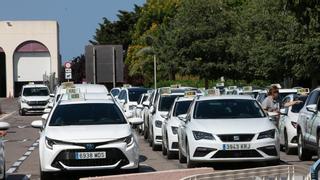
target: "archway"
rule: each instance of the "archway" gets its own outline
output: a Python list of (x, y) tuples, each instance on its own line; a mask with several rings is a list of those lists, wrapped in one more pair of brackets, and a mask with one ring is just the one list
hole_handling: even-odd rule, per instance
[(6, 82), (6, 56), (4, 51), (0, 46), (0, 97), (6, 97), (6, 89), (7, 91)]
[(20, 92), (23, 85), (30, 82), (39, 83), (43, 83), (44, 77), (51, 75), (51, 56), (49, 51), (47, 47), (43, 44), (37, 41), (26, 41), (19, 45), (16, 49), (14, 53), (13, 60), (14, 67), (13, 73), (14, 71), (14, 96), (18, 96)]

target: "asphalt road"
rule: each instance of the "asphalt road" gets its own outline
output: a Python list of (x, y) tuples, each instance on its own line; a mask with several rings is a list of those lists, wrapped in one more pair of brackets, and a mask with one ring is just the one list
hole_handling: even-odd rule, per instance
[[(6, 114), (6, 116), (0, 115), (0, 121), (5, 121), (10, 123), (11, 127), (5, 139), (5, 152), (6, 160), (7, 178), (8, 180), (23, 179), (39, 179), (39, 159), (38, 155), (37, 140), (39, 136), (38, 130), (31, 127), (30, 124), (33, 120), (40, 120), (40, 115), (19, 116), (17, 109), (17, 103), (16, 99), (0, 99), (0, 105), (2, 109)], [(141, 166), (140, 171), (144, 172), (161, 171), (166, 170), (186, 168), (186, 164), (180, 164), (177, 159), (175, 160), (168, 160), (163, 156), (161, 151), (152, 151), (147, 142), (139, 135), (140, 153), (140, 161)], [(205, 164), (201, 166), (209, 166), (217, 170), (225, 170), (249, 168), (259, 167), (264, 166), (264, 164), (250, 163), (231, 163), (229, 164), (217, 164), (213, 165)], [(283, 164), (290, 164), (299, 165), (307, 168), (315, 162), (315, 157), (313, 161), (309, 161), (301, 162), (296, 155), (287, 155), (281, 152), (281, 159)], [(63, 179), (77, 179), (80, 177), (96, 176), (103, 175), (115, 174), (114, 172), (91, 172), (93, 173), (75, 174), (68, 176), (64, 175), (56, 178)], [(116, 172), (116, 174), (120, 173), (127, 173), (125, 172)]]

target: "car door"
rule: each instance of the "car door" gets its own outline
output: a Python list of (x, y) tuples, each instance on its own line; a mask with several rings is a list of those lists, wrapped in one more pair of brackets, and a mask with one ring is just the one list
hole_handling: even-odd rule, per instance
[[(280, 143), (283, 144), (284, 144), (284, 131), (286, 123), (289, 118), (288, 114), (284, 115), (281, 115), (280, 118), (279, 123), (280, 139)], [(284, 107), (285, 104), (291, 101), (292, 101), (292, 96), (288, 96), (284, 98), (281, 104), (281, 108), (287, 110), (285, 111), (289, 113), (291, 109), (290, 108), (292, 107)]]
[(320, 125), (320, 116), (319, 109), (320, 104), (319, 99), (320, 99), (319, 97), (317, 104), (317, 112), (312, 115), (314, 116), (312, 116), (309, 124), (310, 130), (309, 142), (313, 144), (313, 145), (317, 145), (318, 132), (318, 128)]
[[(315, 135), (312, 135), (312, 132), (314, 132), (314, 126), (313, 128), (316, 118), (316, 113), (308, 111), (305, 107), (303, 111), (301, 114), (302, 121), (304, 122), (305, 126), (304, 128), (305, 132), (304, 136), (307, 143), (315, 143), (315, 139), (316, 139)], [(320, 95), (320, 91), (314, 91), (309, 95), (309, 99), (307, 101), (305, 106), (307, 106), (313, 104), (317, 104)]]

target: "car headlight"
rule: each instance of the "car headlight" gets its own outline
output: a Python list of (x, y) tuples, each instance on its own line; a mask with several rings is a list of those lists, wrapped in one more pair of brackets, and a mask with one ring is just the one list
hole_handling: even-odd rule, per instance
[(56, 141), (47, 137), (45, 139), (45, 143), (47, 148), (52, 150), (53, 149), (53, 145), (57, 144), (56, 143)]
[(134, 136), (130, 135), (124, 138), (123, 139), (124, 143), (125, 141), (128, 147), (129, 146), (133, 144), (133, 137)]
[(178, 132), (178, 127), (171, 127), (173, 133), (175, 136)]
[(195, 140), (207, 139), (208, 140), (215, 140), (215, 139), (211, 133), (209, 133), (198, 131), (192, 131), (193, 133), (193, 137), (194, 135)]
[(22, 104), (23, 103), (27, 103), (28, 101), (25, 99), (21, 99)]
[(262, 139), (269, 138), (274, 139), (275, 137), (276, 130), (274, 129), (270, 129), (272, 130), (265, 131), (260, 133), (257, 139)]
[(161, 128), (162, 126), (162, 121), (157, 120), (155, 121), (155, 125), (157, 128)]

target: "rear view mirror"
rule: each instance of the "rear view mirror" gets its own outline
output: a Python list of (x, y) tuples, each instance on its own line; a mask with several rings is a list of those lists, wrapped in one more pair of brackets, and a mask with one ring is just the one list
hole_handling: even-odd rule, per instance
[(316, 104), (313, 104), (306, 106), (306, 109), (311, 112), (316, 113), (317, 111), (317, 105)]
[(178, 119), (184, 122), (186, 122), (187, 118), (186, 120), (187, 114), (182, 114), (178, 116)]
[(6, 122), (0, 122), (0, 130), (3, 131), (8, 130), (10, 128), (10, 124)]
[(151, 106), (150, 108), (150, 112), (152, 115), (155, 111), (155, 110), (154, 106)]
[(55, 94), (50, 94), (49, 96), (53, 98), (54, 96), (55, 98)]

